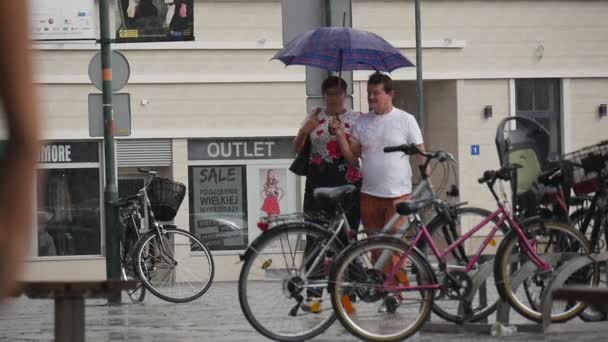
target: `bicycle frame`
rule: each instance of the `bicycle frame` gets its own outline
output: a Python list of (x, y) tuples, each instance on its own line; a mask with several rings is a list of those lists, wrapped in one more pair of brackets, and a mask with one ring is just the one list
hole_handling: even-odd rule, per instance
[[(343, 210), (339, 210), (341, 211), (341, 218), (333, 222), (330, 226), (331, 228), (336, 227), (333, 231), (332, 235), (326, 244), (321, 244), (322, 248), (319, 253), (310, 253), (310, 255), (316, 255), (315, 259), (311, 265), (303, 276), (304, 279), (307, 280), (313, 270), (315, 270), (321, 261), (322, 257), (323, 259), (330, 247), (344, 227), (347, 234), (352, 230), (348, 222), (346, 215)], [(302, 265), (307, 265), (309, 260), (304, 259)], [(309, 285), (304, 287), (310, 287)]]
[(385, 289), (396, 291), (411, 291), (431, 289), (438, 289), (442, 286), (439, 284), (420, 286), (397, 286), (390, 284), (397, 273), (403, 266), (407, 258), (412, 252), (422, 238), (426, 239), (435, 255), (441, 263), (445, 264), (445, 258), (456, 248), (461, 245), (474, 234), (496, 218), (498, 218), (496, 225), (492, 228), (491, 232), (484, 240), (474, 256), (469, 262), (465, 268), (465, 272), (469, 272), (473, 267), (491, 240), (499, 229), (498, 227), (506, 222), (509, 226), (517, 235), (524, 248), (525, 253), (536, 266), (543, 271), (552, 271), (553, 267), (538, 256), (534, 250), (534, 246), (530, 243), (523, 230), (513, 218), (506, 205), (501, 202), (498, 209), (469, 231), (442, 251), (441, 252), (433, 240), (426, 226), (420, 222), (418, 217), (416, 220), (420, 229), (406, 253), (400, 258), (398, 262), (384, 282)]
[(161, 253), (160, 254), (165, 262), (175, 264), (176, 262), (167, 252), (168, 247), (165, 247), (165, 243), (161, 237), (163, 232), (163, 226), (156, 221), (154, 214), (151, 207), (151, 203), (148, 196), (146, 188), (155, 177), (156, 173), (146, 172), (151, 175), (148, 181), (145, 183), (143, 188), (139, 190), (139, 194), (142, 199), (145, 209), (148, 215), (149, 222), (147, 227), (153, 227), (155, 234), (159, 237)]
[[(428, 178), (424, 177), (414, 188), (411, 194), (410, 198), (415, 199), (422, 199), (421, 195), (426, 193), (430, 193), (429, 199), (436, 199), (437, 197), (435, 193), (431, 183)], [(389, 220), (382, 228), (378, 234), (383, 234), (390, 233), (394, 226), (397, 221), (402, 218), (402, 215), (395, 213)], [(406, 220), (393, 235), (397, 237), (401, 235), (402, 239), (405, 235), (411, 224), (411, 222)]]

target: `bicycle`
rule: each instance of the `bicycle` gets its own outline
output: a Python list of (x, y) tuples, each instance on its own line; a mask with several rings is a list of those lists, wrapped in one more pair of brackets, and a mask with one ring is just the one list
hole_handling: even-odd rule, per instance
[[(356, 190), (352, 185), (334, 188), (317, 189), (314, 194), (316, 200), (321, 202), (326, 209), (324, 217), (309, 217), (299, 214), (275, 216), (262, 220), (257, 226), (263, 231), (262, 235), (252, 242), (241, 258), (243, 264), (239, 279), (239, 301), (245, 317), (256, 330), (268, 338), (284, 341), (301, 341), (318, 335), (327, 329), (335, 320), (334, 310), (317, 308), (317, 313), (306, 312), (302, 308), (305, 298), (310, 292), (321, 293), (322, 303), (330, 302), (328, 291), (324, 291), (328, 286), (328, 276), (334, 259), (345, 247), (343, 240), (352, 242), (356, 233), (348, 224), (345, 215), (350, 195)], [(428, 178), (424, 177), (412, 192), (414, 197), (423, 196), (432, 196), (434, 191)], [(424, 168), (433, 160), (444, 162), (452, 157), (441, 151), (428, 155)], [(465, 203), (449, 206), (446, 202), (442, 202), (452, 215), (468, 214), (467, 208), (459, 208)], [(305, 244), (312, 239), (318, 242), (314, 251), (304, 258)], [(401, 216), (395, 215), (389, 224), (394, 224)], [(340, 234), (345, 234), (346, 239), (339, 239)], [(440, 225), (434, 225), (439, 232)], [(385, 230), (393, 226), (386, 225)]]
[[(577, 196), (585, 196), (586, 200), (584, 205), (569, 215), (574, 225), (585, 235), (589, 237), (594, 253), (598, 253), (607, 248), (608, 236), (608, 140), (583, 148), (565, 155), (564, 159), (573, 169), (572, 189)], [(608, 315), (590, 306), (579, 315), (584, 321), (602, 321), (607, 319)], [(600, 284), (608, 287), (607, 265), (600, 265)]]
[[(141, 206), (138, 201), (134, 199), (123, 203), (119, 200), (118, 204), (119, 216), (123, 229), (121, 233), (120, 244), (120, 252), (121, 278), (123, 281), (130, 280), (138, 280), (137, 272), (133, 258), (135, 251), (135, 247), (141, 235), (139, 227), (145, 227), (144, 219), (140, 212)], [(134, 303), (140, 303), (145, 299), (146, 289), (142, 282), (139, 282), (135, 289), (127, 290), (127, 294)]]
[[(163, 300), (176, 303), (187, 302), (197, 299), (207, 291), (213, 280), (215, 267), (212, 256), (206, 245), (189, 232), (174, 225), (160, 223), (173, 220), (185, 195), (185, 185), (165, 178), (156, 177), (156, 171), (138, 169), (143, 173), (147, 173), (149, 177), (144, 186), (137, 194), (119, 200), (111, 204), (119, 208), (125, 229), (121, 243), (121, 258), (123, 273), (127, 277), (134, 275), (141, 281), (146, 290)], [(143, 232), (146, 215), (141, 214), (140, 209), (146, 210), (148, 219), (147, 231)], [(142, 301), (144, 294), (142, 289), (141, 297), (134, 293), (135, 301)]]
[[(544, 281), (558, 263), (569, 256), (576, 255), (580, 248), (585, 255), (591, 252), (590, 246), (582, 234), (571, 227), (561, 223), (532, 220), (521, 222), (512, 217), (506, 202), (500, 200), (493, 187), (497, 180), (509, 180), (516, 167), (511, 166), (495, 171), (486, 171), (479, 182), (486, 183), (498, 205), (497, 210), (441, 251), (431, 237), (427, 227), (422, 221), (419, 214), (420, 210), (438, 204), (435, 199), (412, 200), (399, 203), (396, 208), (400, 215), (413, 215), (413, 224), (410, 228), (418, 228), (411, 243), (389, 236), (374, 236), (358, 242), (348, 247), (336, 261), (330, 277), (330, 294), (337, 317), (347, 330), (359, 338), (369, 341), (389, 341), (405, 339), (418, 331), (427, 320), (433, 307), (434, 292), (440, 290), (455, 298), (463, 298), (470, 294), (473, 285), (468, 273), (503, 224), (507, 224), (510, 230), (499, 246), (494, 265), (494, 275), (499, 296), (526, 317), (540, 322), (540, 314), (515, 297), (516, 285), (511, 283), (512, 266), (517, 264), (519, 276), (527, 278), (537, 276)], [(472, 235), (486, 226), (489, 222), (494, 222), (489, 233), (463, 271), (450, 271), (445, 265), (445, 258)], [(435, 256), (443, 265), (439, 268), (447, 271), (441, 283), (423, 253), (417, 248), (425, 239)], [(575, 316), (585, 308), (583, 304), (569, 305), (566, 311), (551, 315), (554, 321), (563, 321)], [(372, 257), (387, 252), (398, 261), (386, 271), (386, 261)], [(511, 254), (515, 246), (521, 246), (525, 254)], [(409, 152), (407, 146), (391, 148), (395, 151)], [(539, 247), (544, 247), (543, 259), (535, 249)], [(404, 322), (407, 314), (412, 315), (411, 322)], [(548, 236), (548, 240), (530, 241)], [(408, 309), (407, 304), (418, 306), (414, 309)], [(352, 301), (355, 294), (356, 304)]]
[[(435, 213), (427, 223), (427, 228), (434, 243), (438, 245), (449, 246), (461, 236), (470, 227), (490, 216), (491, 212), (485, 209), (474, 207), (464, 207), (468, 202), (452, 204), (448, 203), (439, 197), (433, 190), (427, 176), (421, 171), (422, 187), (418, 187), (412, 194), (413, 199), (426, 198), (434, 202), (429, 211)], [(489, 273), (485, 276), (480, 274), (484, 279), (479, 286), (479, 291), (461, 296), (455, 296), (445, 291), (438, 291), (433, 301), (432, 312), (443, 319), (454, 323), (461, 324), (468, 322), (477, 322), (485, 319), (495, 311), (500, 297), (495, 288), (493, 274)], [(445, 254), (444, 265), (437, 259), (430, 246), (425, 240), (421, 242), (419, 249), (440, 279), (439, 281), (443, 281), (447, 269), (456, 269), (463, 270), (471, 277), (475, 277), (485, 263), (493, 261), (493, 255), (489, 254), (482, 255), (475, 260), (471, 268), (464, 269), (474, 256), (470, 254), (478, 240), (482, 240), (486, 237), (475, 235), (479, 232), (473, 232), (467, 241)], [(439, 159), (441, 161), (449, 160), (454, 161), (452, 156), (440, 150), (434, 153), (422, 152), (413, 144), (384, 148), (385, 153), (402, 152), (408, 155), (421, 155), (427, 160)], [(393, 236), (403, 239), (413, 238), (411, 232), (407, 233), (412, 222), (399, 229)], [(389, 230), (401, 215), (397, 214), (385, 226), (379, 234), (390, 234)], [(493, 223), (503, 236), (508, 232), (508, 227), (494, 219)], [(454, 198), (459, 196), (459, 191), (454, 185), (448, 193), (448, 198)], [(417, 191), (422, 188), (432, 195), (424, 197), (417, 195)], [(490, 242), (496, 246), (499, 235)]]
[[(525, 195), (529, 195), (518, 199), (520, 207), (525, 208), (524, 213), (531, 213), (570, 223), (589, 239), (594, 253), (598, 253), (605, 248), (608, 240), (608, 221), (607, 217), (608, 193), (608, 141), (604, 141), (597, 144), (566, 154), (556, 166), (540, 174), (536, 182)], [(579, 314), (580, 318), (586, 321), (599, 321), (607, 319), (607, 315), (589, 306)], [(600, 274), (599, 280), (605, 287), (608, 279)], [(600, 273), (607, 273), (606, 266), (598, 265)], [(574, 191), (574, 196), (570, 196), (570, 190)]]

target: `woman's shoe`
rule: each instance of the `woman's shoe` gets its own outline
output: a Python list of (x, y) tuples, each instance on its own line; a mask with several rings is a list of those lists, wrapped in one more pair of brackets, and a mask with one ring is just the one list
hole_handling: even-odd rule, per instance
[(305, 302), (301, 304), (301, 309), (306, 312), (313, 313), (319, 313), (321, 310), (321, 306), (322, 300), (318, 298), (307, 298)]

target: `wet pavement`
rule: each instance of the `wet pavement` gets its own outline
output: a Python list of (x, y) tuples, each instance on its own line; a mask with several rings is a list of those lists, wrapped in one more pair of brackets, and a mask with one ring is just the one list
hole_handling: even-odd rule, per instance
[[(143, 304), (126, 304), (119, 306), (108, 306), (104, 300), (88, 300), (86, 307), (86, 331), (87, 341), (144, 341), (148, 342), (183, 341), (269, 341), (251, 327), (243, 315), (239, 306), (236, 282), (216, 282), (204, 296), (194, 302), (182, 304), (174, 304), (165, 302), (148, 293)], [(0, 306), (0, 341), (53, 341), (54, 308), (52, 300), (33, 300), (23, 296)], [(516, 332), (510, 336), (494, 337), (486, 333), (476, 333), (472, 331), (458, 331), (449, 333), (421, 332), (409, 340), (416, 341), (543, 341), (570, 342), (605, 341), (608, 334), (608, 322), (589, 324), (577, 319), (566, 324), (552, 325), (550, 332), (544, 334), (525, 332)], [(314, 341), (356, 341), (339, 323), (335, 322), (325, 333), (317, 337)], [(526, 322), (521, 318), (514, 317), (512, 321), (518, 323)], [(439, 318), (433, 317), (432, 321), (436, 323), (441, 322)], [(123, 296), (123, 301), (129, 300)]]

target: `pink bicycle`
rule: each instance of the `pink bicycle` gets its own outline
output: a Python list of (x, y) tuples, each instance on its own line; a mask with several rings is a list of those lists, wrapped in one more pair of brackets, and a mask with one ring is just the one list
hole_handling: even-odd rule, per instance
[[(398, 214), (410, 216), (412, 223), (409, 229), (418, 229), (410, 243), (390, 235), (376, 235), (356, 243), (347, 248), (333, 265), (329, 281), (332, 304), (339, 320), (349, 332), (366, 341), (393, 341), (405, 339), (418, 331), (427, 320), (431, 312), (436, 292), (440, 291), (455, 299), (464, 299), (469, 295), (473, 285), (469, 272), (475, 268), (478, 260), (487, 247), (494, 244), (499, 236), (498, 232), (506, 225), (510, 230), (502, 239), (496, 253), (494, 268), (497, 289), (502, 299), (507, 302), (522, 315), (537, 322), (542, 318), (539, 310), (541, 294), (555, 267), (572, 257), (592, 252), (589, 243), (581, 233), (567, 224), (532, 218), (521, 222), (510, 213), (507, 200), (501, 200), (494, 189), (497, 180), (509, 180), (517, 166), (509, 166), (496, 171), (486, 171), (479, 182), (487, 184), (499, 208), (469, 230), (460, 232), (461, 236), (455, 241), (446, 246), (440, 246), (434, 241), (419, 214), (422, 209), (435, 205), (436, 199), (404, 201), (397, 205)], [(487, 234), (463, 269), (450, 269), (445, 261), (457, 248), (461, 248), (469, 238), (482, 229), (487, 229)], [(579, 303), (559, 303), (553, 307), (552, 321), (565, 321), (575, 316), (585, 307)], [(439, 274), (429, 263), (422, 250), (426, 243), (439, 264)], [(572, 281), (583, 282), (594, 281), (588, 273)], [(386, 149), (411, 153), (411, 146), (405, 146)]]

